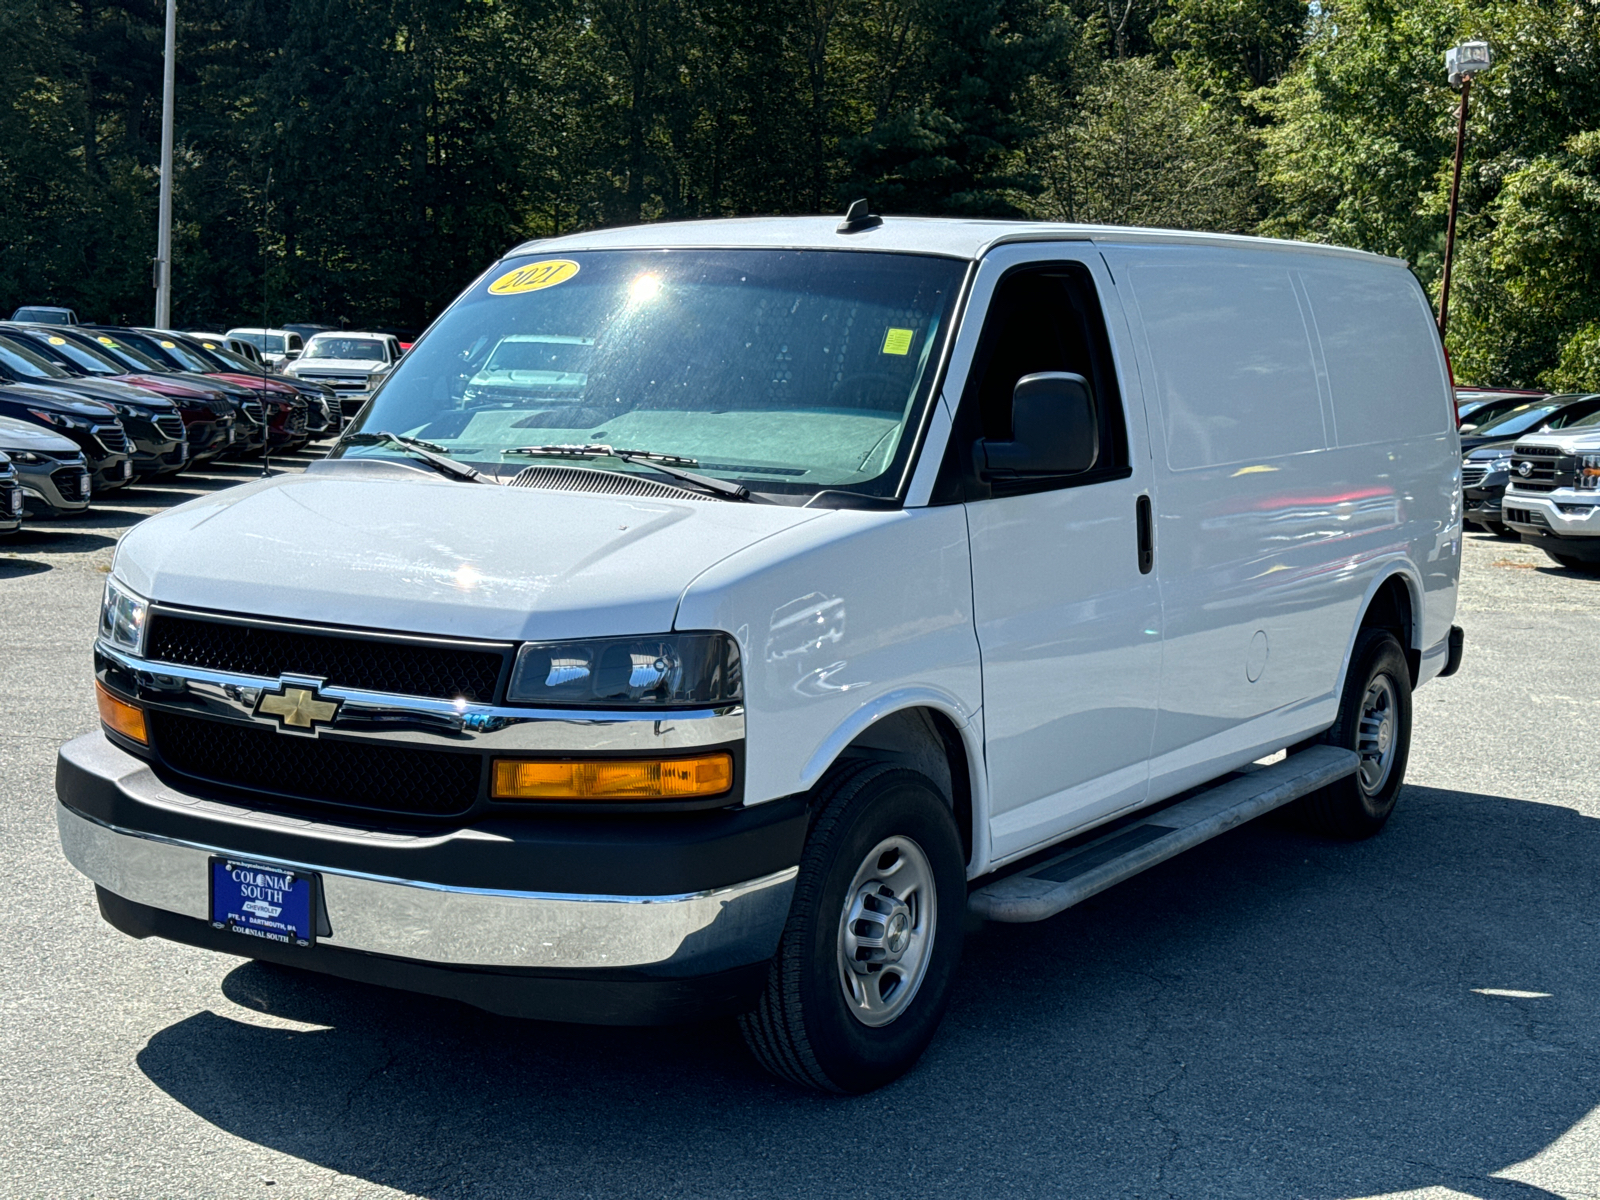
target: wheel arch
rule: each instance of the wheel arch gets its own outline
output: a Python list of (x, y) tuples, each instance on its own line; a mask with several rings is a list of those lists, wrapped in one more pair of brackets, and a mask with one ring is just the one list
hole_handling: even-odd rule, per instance
[(1398, 563), (1377, 575), (1369, 586), (1360, 606), (1361, 616), (1348, 640), (1336, 695), (1342, 692), (1356, 644), (1363, 630), (1374, 628), (1387, 629), (1394, 633), (1405, 655), (1413, 688), (1418, 683), (1421, 667), (1421, 620), (1423, 609), (1423, 591), (1420, 578), (1409, 563)]
[(809, 790), (836, 762), (853, 757), (895, 762), (916, 769), (933, 779), (950, 803), (970, 871), (988, 856), (987, 797), (981, 727), (977, 716), (943, 693), (919, 689), (891, 692), (857, 711), (821, 746), (808, 763), (800, 783)]

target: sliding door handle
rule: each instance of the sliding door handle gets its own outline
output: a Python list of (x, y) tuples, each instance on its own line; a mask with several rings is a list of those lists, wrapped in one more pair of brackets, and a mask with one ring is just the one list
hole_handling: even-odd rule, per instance
[(1154, 559), (1152, 512), (1151, 501), (1148, 495), (1141, 495), (1137, 498), (1136, 513), (1139, 570), (1141, 574), (1147, 574), (1153, 569)]

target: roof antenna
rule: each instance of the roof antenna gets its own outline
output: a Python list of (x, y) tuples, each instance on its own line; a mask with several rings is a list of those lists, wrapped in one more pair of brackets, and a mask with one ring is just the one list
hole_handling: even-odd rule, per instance
[(867, 199), (863, 198), (850, 203), (843, 222), (837, 226), (836, 232), (840, 234), (852, 234), (879, 226), (883, 223), (883, 217), (869, 213)]

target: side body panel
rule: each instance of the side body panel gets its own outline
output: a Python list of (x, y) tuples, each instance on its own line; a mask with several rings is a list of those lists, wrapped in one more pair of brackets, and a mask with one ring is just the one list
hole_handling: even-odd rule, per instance
[[(782, 532), (712, 566), (687, 585), (674, 624), (679, 629), (725, 629), (735, 634), (742, 652), (746, 699), (747, 803), (759, 803), (811, 787), (841, 749), (874, 720), (902, 707), (927, 706), (945, 713), (962, 733), (973, 768), (981, 768), (981, 681), (973, 625), (966, 523), (959, 506), (885, 512), (833, 511)], [(979, 806), (982, 781), (974, 778), (974, 808)]]
[[(1084, 242), (1005, 246), (984, 258), (967, 322), (978, 323), (997, 280), (1013, 266), (1072, 262), (1088, 268), (1106, 323), (1133, 469), (1126, 477), (967, 502), (966, 512), (972, 549), (974, 615), (982, 660), (992, 850), (996, 863), (1017, 856), (1057, 837), (1144, 803), (1160, 673), (1160, 598), (1155, 576), (1139, 572), (1136, 517), (1137, 499), (1149, 486), (1150, 461), (1139, 386), (1114, 285), (1094, 247)], [(946, 395), (959, 395), (965, 381), (951, 377)]]
[(1412, 649), (1422, 650), (1445, 638), (1453, 612), (1460, 551), (1459, 452), (1443, 360), (1421, 290), (1401, 266), (1231, 248), (1108, 245), (1105, 256), (1129, 300), (1156, 438), (1156, 560), (1165, 617), (1161, 699), (1151, 766), (1151, 799), (1174, 794), (1331, 724), (1353, 635), (1367, 601), (1387, 575), (1402, 575), (1416, 611)]

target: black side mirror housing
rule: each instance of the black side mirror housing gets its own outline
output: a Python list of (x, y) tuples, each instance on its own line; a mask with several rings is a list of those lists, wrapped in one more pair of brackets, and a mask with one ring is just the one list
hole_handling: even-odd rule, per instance
[(1067, 476), (1089, 471), (1098, 461), (1098, 420), (1089, 384), (1082, 375), (1062, 372), (1043, 372), (1023, 376), (1014, 387), (1012, 406), (1012, 435), (1009, 441), (982, 439), (974, 444), (974, 464), (980, 479), (1038, 476)]

